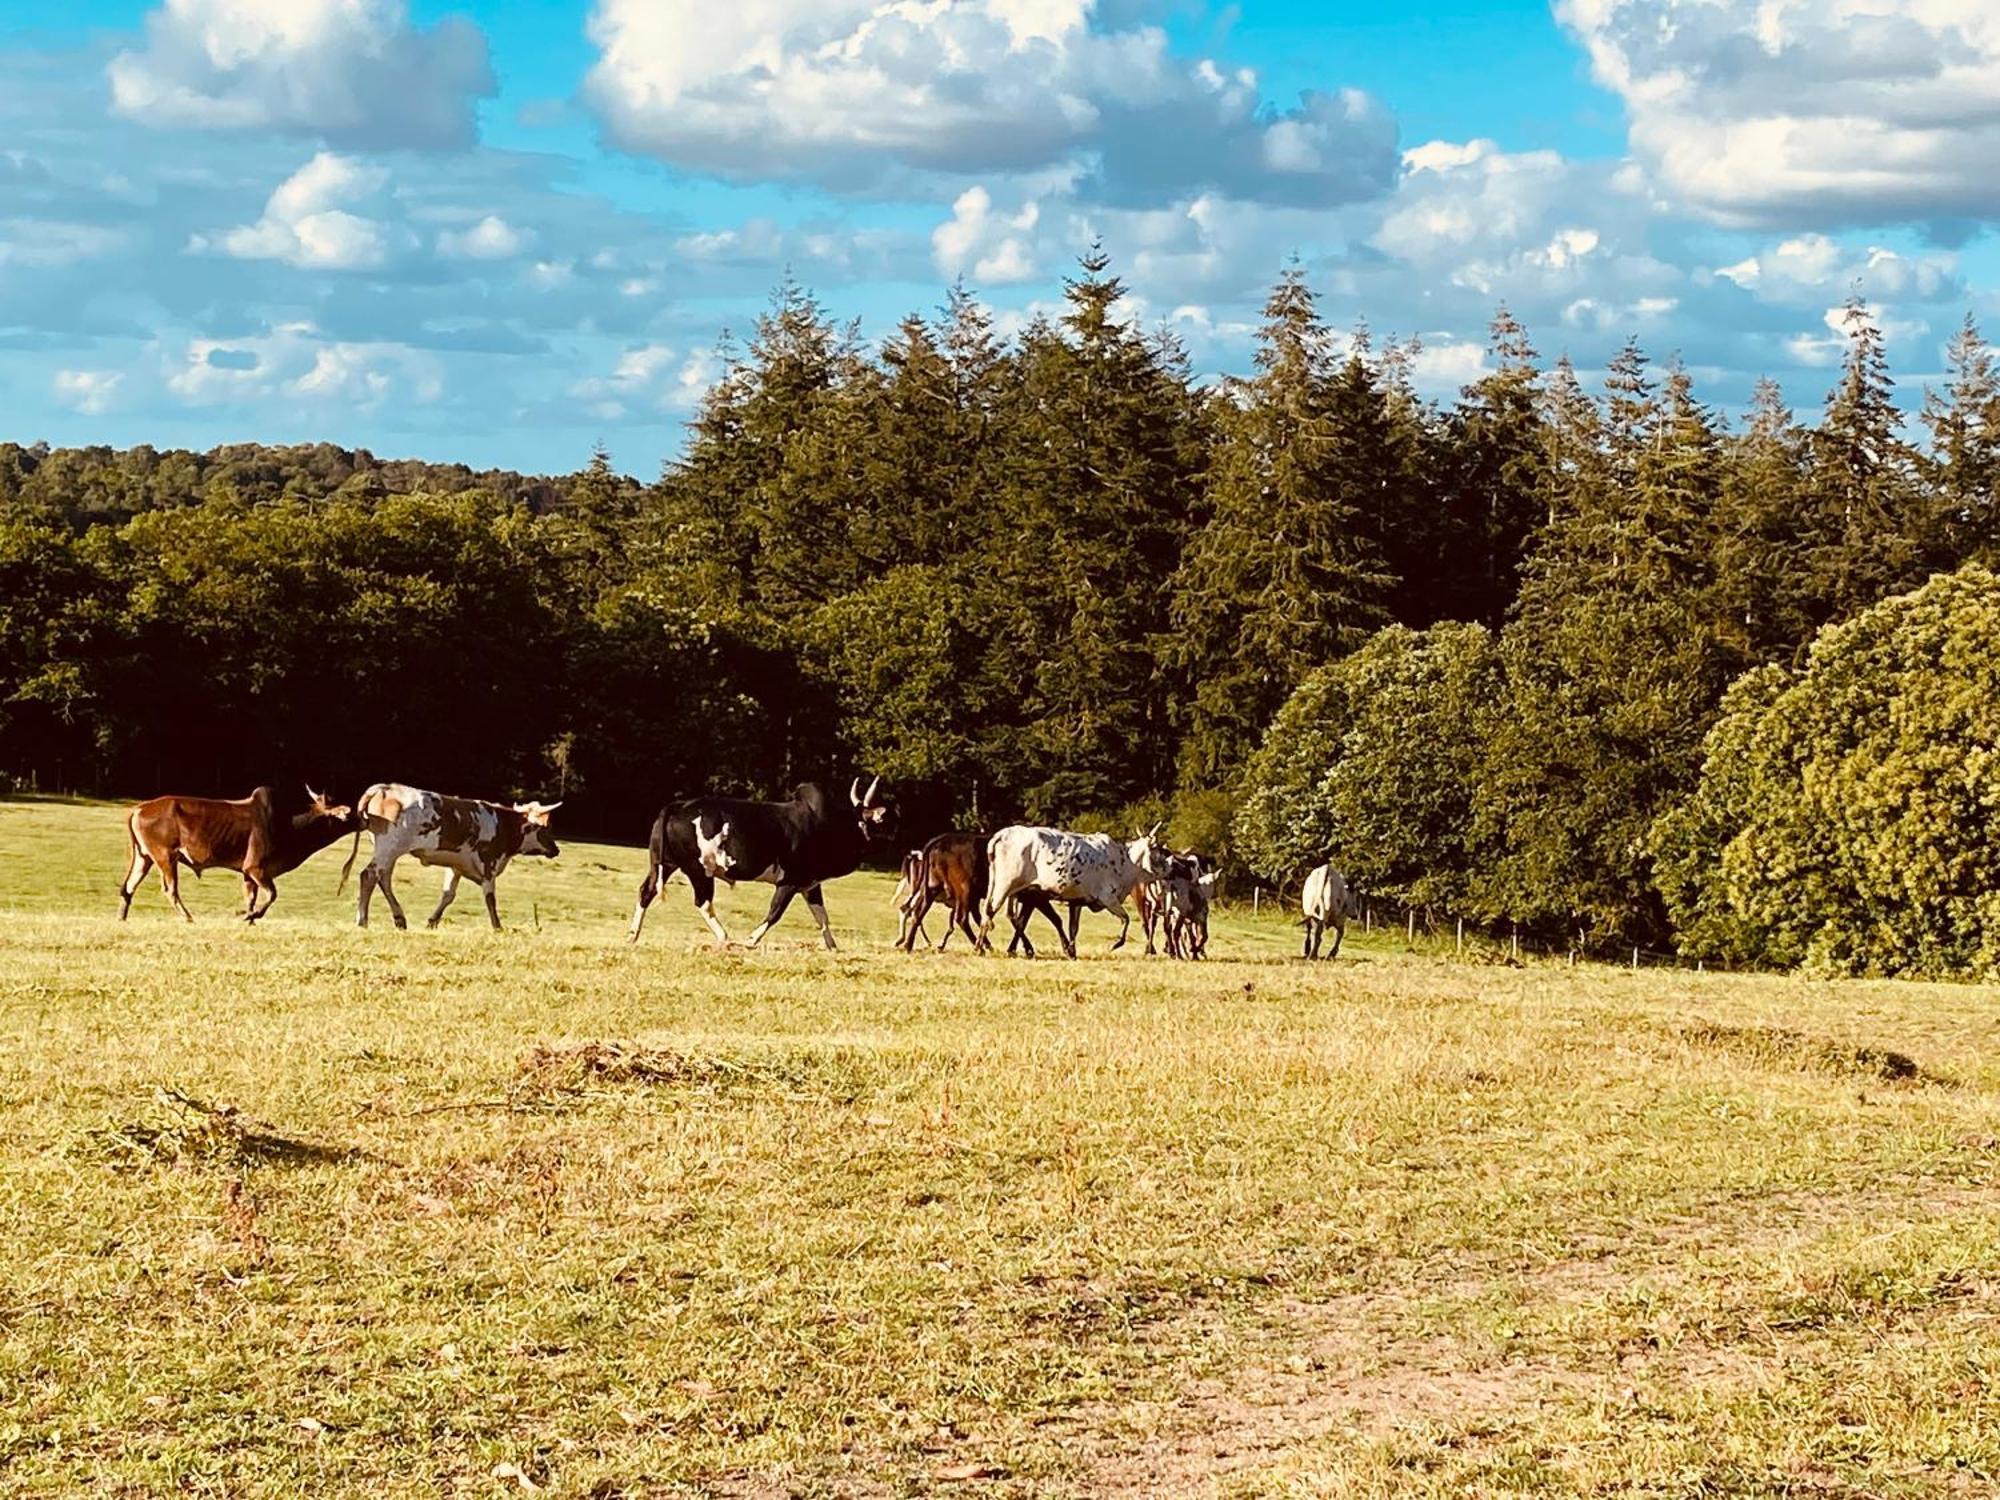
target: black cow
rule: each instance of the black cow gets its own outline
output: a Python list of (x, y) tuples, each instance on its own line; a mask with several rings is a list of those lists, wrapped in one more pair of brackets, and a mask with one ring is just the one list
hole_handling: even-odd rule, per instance
[(669, 805), (661, 809), (651, 832), (647, 872), (641, 885), (630, 929), (630, 941), (638, 941), (646, 910), (675, 870), (689, 878), (697, 909), (721, 943), (730, 941), (713, 907), (715, 878), (769, 882), (776, 887), (766, 918), (753, 930), (748, 944), (755, 948), (797, 895), (803, 895), (819, 927), (827, 949), (836, 948), (822, 899), (821, 883), (854, 872), (873, 841), (894, 838), (894, 809), (879, 797), (879, 776), (864, 789), (856, 777), (845, 807), (812, 782), (800, 785), (788, 802), (766, 803), (705, 796)]

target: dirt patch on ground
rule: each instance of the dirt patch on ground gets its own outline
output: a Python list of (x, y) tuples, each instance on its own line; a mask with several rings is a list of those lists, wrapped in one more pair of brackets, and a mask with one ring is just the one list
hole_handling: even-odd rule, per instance
[(795, 1094), (818, 1102), (851, 1103), (864, 1089), (860, 1062), (844, 1053), (819, 1051), (783, 1052), (754, 1056), (732, 1056), (714, 1052), (689, 1052), (619, 1041), (595, 1040), (576, 1044), (536, 1047), (522, 1058), (508, 1089), (508, 1101), (517, 1108), (556, 1103), (622, 1087), (676, 1087), (724, 1091), (754, 1090)]
[(1703, 1049), (1723, 1052), (1767, 1065), (1786, 1066), (1893, 1083), (1936, 1084), (1946, 1081), (1924, 1071), (1914, 1059), (1899, 1051), (1870, 1045), (1819, 1038), (1783, 1028), (1702, 1022), (1669, 1027), (1670, 1036)]
[(75, 1154), (99, 1160), (117, 1168), (134, 1171), (160, 1166), (207, 1165), (226, 1167), (338, 1163), (360, 1158), (363, 1153), (291, 1137), (246, 1115), (234, 1105), (212, 1103), (164, 1085), (154, 1091), (153, 1110), (134, 1119), (109, 1123), (86, 1132), (76, 1143)]

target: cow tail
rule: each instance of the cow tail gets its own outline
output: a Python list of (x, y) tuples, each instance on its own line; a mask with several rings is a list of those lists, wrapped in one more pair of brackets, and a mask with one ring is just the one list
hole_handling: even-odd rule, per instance
[(359, 842), (364, 826), (358, 824), (354, 832), (350, 853), (341, 870), (336, 892), (337, 896), (343, 892), (358, 854)]

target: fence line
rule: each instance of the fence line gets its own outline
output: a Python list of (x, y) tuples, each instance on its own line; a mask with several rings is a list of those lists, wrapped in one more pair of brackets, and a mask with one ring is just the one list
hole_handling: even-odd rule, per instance
[[(1619, 941), (1586, 942), (1580, 938), (1559, 942), (1522, 934), (1519, 923), (1490, 924), (1433, 907), (1408, 905), (1377, 896), (1361, 901), (1361, 930), (1372, 935), (1379, 924), (1386, 933), (1400, 915), (1406, 942), (1414, 952), (1421, 946), (1449, 952), (1456, 957), (1487, 952), (1518, 962), (1530, 959), (1575, 964), (1580, 961), (1610, 964), (1631, 969), (1658, 968), (1706, 972), (1707, 960)], [(1296, 909), (1297, 903), (1275, 889), (1266, 902), (1261, 883), (1253, 885), (1253, 915), (1269, 904), (1281, 911)], [(1718, 960), (1718, 971), (1736, 972), (1738, 965)]]

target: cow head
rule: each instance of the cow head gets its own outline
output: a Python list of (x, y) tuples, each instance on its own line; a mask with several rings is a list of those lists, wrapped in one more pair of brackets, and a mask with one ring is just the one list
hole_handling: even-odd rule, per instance
[(355, 810), (351, 805), (331, 803), (324, 793), (313, 789), (309, 784), (305, 787), (309, 801), (303, 822), (310, 824), (331, 823), (343, 829), (350, 827), (357, 821)]
[(1171, 873), (1172, 854), (1157, 841), (1162, 825), (1157, 822), (1153, 827), (1126, 845), (1127, 852), (1133, 863), (1151, 879), (1158, 880), (1168, 877)]
[(693, 822), (693, 828), (699, 862), (710, 876), (727, 876), (735, 868), (736, 862), (725, 847), (732, 825), (726, 818), (713, 836), (706, 834), (703, 816), (698, 813)]
[(522, 839), (519, 853), (524, 856), (554, 857), (560, 852), (550, 830), (550, 816), (562, 803), (543, 804), (537, 801), (513, 804), (514, 809), (524, 820)]
[(870, 781), (864, 792), (861, 779), (856, 777), (851, 786), (850, 797), (860, 831), (867, 840), (893, 838), (896, 821), (893, 805), (879, 795), (881, 778), (877, 776)]

